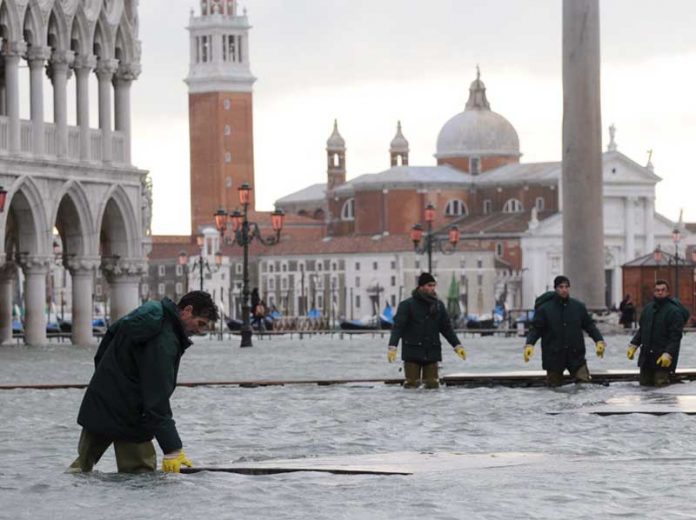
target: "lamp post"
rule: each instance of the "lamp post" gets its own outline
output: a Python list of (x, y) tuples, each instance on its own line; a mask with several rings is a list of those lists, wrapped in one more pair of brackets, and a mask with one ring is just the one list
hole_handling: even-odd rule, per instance
[[(209, 263), (203, 255), (204, 237), (200, 234), (197, 238), (197, 244), (199, 248), (199, 253), (198, 257), (194, 262), (192, 268), (193, 271), (199, 270), (200, 291), (204, 291), (204, 269), (210, 273), (214, 272)], [(185, 293), (188, 292), (188, 271), (189, 257), (185, 251), (180, 251), (178, 258), (178, 262), (185, 270), (186, 286)], [(215, 254), (215, 273), (219, 269), (222, 263), (222, 255), (220, 251)]]
[(239, 200), (243, 211), (235, 210), (230, 214), (224, 209), (219, 209), (214, 215), (216, 227), (220, 234), (223, 243), (225, 243), (225, 233), (227, 229), (227, 222), (228, 216), (232, 226), (233, 238), (226, 243), (240, 245), (243, 249), (243, 280), (242, 303), (243, 324), (241, 330), (241, 342), (240, 347), (252, 347), (252, 333), (249, 316), (250, 312), (249, 297), (249, 277), (248, 268), (249, 246), (254, 240), (271, 247), (279, 242), (285, 216), (282, 210), (278, 209), (271, 213), (272, 228), (275, 234), (267, 238), (263, 237), (257, 224), (248, 220), (248, 208), (250, 203), (251, 187), (248, 183), (244, 183), (238, 188)]
[(672, 233), (672, 237), (675, 247), (675, 296), (678, 301), (679, 299), (679, 244), (681, 240), (681, 235), (679, 229), (675, 228)]
[(456, 225), (449, 226), (447, 240), (448, 246), (444, 245), (445, 240), (436, 238), (433, 232), (433, 223), (436, 211), (433, 205), (430, 202), (426, 207), (424, 212), (425, 220), (427, 224), (427, 232), (424, 238), (424, 232), (423, 227), (420, 223), (413, 226), (410, 235), (414, 245), (414, 251), (418, 254), (427, 253), (428, 263), (428, 272), (432, 274), (432, 252), (434, 247), (437, 247), (440, 252), (444, 254), (452, 254), (455, 250), (460, 237), (460, 233)]

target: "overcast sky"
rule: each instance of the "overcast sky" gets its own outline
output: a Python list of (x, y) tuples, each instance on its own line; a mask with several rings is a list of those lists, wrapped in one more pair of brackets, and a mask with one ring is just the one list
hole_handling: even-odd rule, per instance
[[(274, 200), (313, 183), (325, 181), (325, 145), (335, 117), (347, 145), (348, 179), (388, 168), (388, 148), (399, 119), (411, 148), (411, 165), (433, 165), (437, 134), (447, 120), (463, 109), (478, 63), (492, 109), (507, 118), (518, 131), (523, 162), (560, 160), (562, 105), (561, 76), (561, 0), (246, 0), (251, 29), (250, 55), (252, 71), (258, 79), (254, 92), (254, 127), (257, 206), (271, 210)], [(692, 151), (696, 139), (696, 6), (694, 0), (601, 0), (603, 147), (608, 141), (607, 127), (614, 122), (619, 150), (643, 165), (651, 148), (656, 173), (664, 179), (657, 187), (657, 210), (674, 220), (682, 207), (688, 220), (696, 220), (696, 184)], [(187, 26), (191, 7), (199, 8), (196, 0), (141, 0), (140, 5), (140, 36), (143, 46), (143, 72), (133, 89), (133, 160), (137, 166), (150, 171), (154, 184), (154, 234), (186, 234), (190, 232), (188, 117), (187, 89), (183, 81), (188, 72), (189, 52)]]

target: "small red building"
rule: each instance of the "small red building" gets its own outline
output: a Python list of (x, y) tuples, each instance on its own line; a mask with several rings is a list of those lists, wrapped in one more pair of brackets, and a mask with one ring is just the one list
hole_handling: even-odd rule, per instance
[(653, 287), (656, 280), (664, 278), (670, 285), (670, 292), (672, 296), (677, 298), (691, 313), (691, 320), (693, 321), (696, 309), (695, 304), (696, 300), (695, 293), (696, 287), (694, 281), (696, 264), (693, 259), (691, 254), (687, 254), (685, 259), (681, 254), (678, 258), (673, 254), (658, 249), (654, 252), (640, 257), (627, 263), (622, 266), (623, 290), (624, 294), (630, 294), (639, 313), (642, 309), (653, 297)]

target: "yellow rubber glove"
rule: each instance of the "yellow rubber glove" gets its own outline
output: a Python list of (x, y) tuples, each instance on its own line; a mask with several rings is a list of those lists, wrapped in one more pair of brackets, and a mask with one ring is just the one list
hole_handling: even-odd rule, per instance
[(668, 368), (671, 366), (672, 362), (672, 356), (668, 353), (664, 352), (658, 359), (656, 364), (661, 367), (664, 368)]
[(387, 356), (388, 362), (391, 363), (395, 361), (396, 359), (397, 354), (397, 350), (394, 348), (395, 349), (390, 348), (388, 351)]
[(165, 455), (162, 462), (162, 471), (166, 473), (179, 473), (182, 465), (189, 467), (193, 467), (192, 462), (188, 459), (183, 450), (178, 451), (170, 453)]
[(602, 358), (603, 358), (605, 352), (606, 346), (605, 342), (601, 340), (596, 343), (596, 353), (597, 357)]
[(464, 348), (460, 345), (459, 345), (454, 348), (455, 353), (463, 360), (467, 359), (466, 358), (466, 353)]
[(636, 352), (638, 348), (639, 347), (633, 344), (629, 344), (626, 355), (629, 360), (633, 360)]
[(525, 363), (529, 362), (529, 361), (533, 355), (534, 351), (534, 346), (530, 344), (528, 344), (524, 346), (523, 355)]

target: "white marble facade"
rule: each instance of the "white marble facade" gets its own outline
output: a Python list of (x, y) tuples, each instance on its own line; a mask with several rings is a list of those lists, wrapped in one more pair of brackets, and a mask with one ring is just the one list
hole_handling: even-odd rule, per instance
[[(603, 154), (603, 192), (604, 250), (595, 252), (603, 257), (607, 288), (606, 305), (618, 305), (622, 298), (622, 284), (621, 265), (639, 256), (650, 253), (659, 245), (665, 250), (674, 249), (671, 236), (676, 224), (655, 212), (655, 186), (661, 179), (648, 167), (641, 166), (614, 149)], [(562, 212), (540, 222), (530, 222), (529, 230), (521, 238), (523, 265), (523, 305), (527, 308), (533, 307), (535, 297), (553, 287), (553, 278), (564, 272), (563, 255)], [(689, 234), (681, 229), (683, 235)]]
[[(3, 69), (0, 79), (0, 183), (8, 192), (4, 212), (0, 214), (0, 301), (20, 296), (24, 314), (25, 341), (32, 346), (46, 342), (47, 273), (58, 263), (67, 268), (71, 279), (72, 342), (82, 344), (92, 342), (93, 281), (95, 269), (101, 269), (110, 284), (112, 319), (123, 315), (139, 304), (138, 288), (150, 247), (151, 189), (146, 173), (130, 164), (131, 118), (130, 86), (140, 73), (140, 43), (137, 38), (137, 0), (0, 0), (0, 30), (3, 41)], [(11, 340), (11, 306), (1, 305), (0, 310), (0, 342)], [(90, 128), (90, 89), (98, 95), (98, 128)], [(24, 62), (28, 66), (29, 88), (21, 92), (19, 77)], [(52, 92), (52, 114), (43, 109), (45, 90)], [(31, 118), (21, 121), (19, 107), (29, 101)], [(68, 95), (75, 98), (75, 114), (68, 114)], [(75, 127), (68, 124), (68, 119), (77, 121)]]

